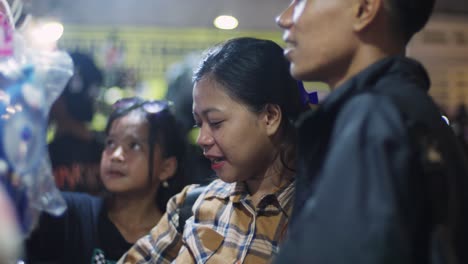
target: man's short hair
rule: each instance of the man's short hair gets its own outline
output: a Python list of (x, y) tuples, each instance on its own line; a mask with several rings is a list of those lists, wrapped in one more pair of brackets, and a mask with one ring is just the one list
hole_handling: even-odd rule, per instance
[(389, 14), (396, 33), (400, 34), (403, 38), (405, 42), (409, 41), (415, 33), (419, 32), (426, 24), (430, 17), (432, 13), (435, 2), (435, 0), (385, 0), (385, 6)]

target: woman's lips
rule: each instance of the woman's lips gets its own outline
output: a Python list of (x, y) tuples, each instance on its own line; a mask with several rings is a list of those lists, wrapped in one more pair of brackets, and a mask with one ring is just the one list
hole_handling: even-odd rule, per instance
[(212, 160), (211, 164), (211, 168), (214, 170), (218, 170), (222, 168), (225, 164), (226, 161), (224, 160), (220, 160), (222, 161), (213, 162)]

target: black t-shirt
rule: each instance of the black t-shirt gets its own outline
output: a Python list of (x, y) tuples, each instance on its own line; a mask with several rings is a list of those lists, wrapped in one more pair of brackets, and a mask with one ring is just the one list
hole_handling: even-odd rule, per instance
[[(104, 209), (100, 215), (98, 227), (99, 239), (99, 245), (94, 249), (94, 253), (95, 253), (98, 252), (104, 255), (107, 261), (117, 261), (123, 254), (129, 250), (132, 245), (131, 243), (128, 243), (120, 233), (116, 227), (110, 220), (105, 213)], [(94, 254), (93, 256), (94, 260), (98, 255)], [(97, 264), (100, 262), (91, 262)]]
[(107, 211), (103, 199), (85, 194), (77, 193), (62, 193), (65, 199), (68, 207), (66, 212), (61, 217), (56, 217), (46, 214), (42, 215), (38, 226), (26, 243), (26, 263), (64, 263), (71, 264), (75, 263), (79, 264), (88, 263), (112, 263), (116, 261), (130, 248), (132, 244), (126, 241), (115, 226), (107, 217)]

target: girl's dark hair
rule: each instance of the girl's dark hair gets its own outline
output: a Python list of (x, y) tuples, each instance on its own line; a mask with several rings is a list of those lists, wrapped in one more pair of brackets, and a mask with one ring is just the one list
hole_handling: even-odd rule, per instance
[(185, 162), (186, 158), (187, 142), (180, 128), (180, 124), (168, 107), (156, 113), (145, 111), (144, 104), (152, 102), (146, 101), (140, 98), (132, 98), (139, 107), (128, 107), (116, 108), (109, 116), (105, 131), (108, 136), (113, 122), (118, 119), (136, 110), (145, 117), (149, 126), (148, 136), (149, 152), (149, 184), (152, 184), (152, 175), (155, 168), (153, 163), (154, 157), (154, 149), (156, 144), (160, 146), (162, 158), (175, 157), (177, 161), (177, 168), (174, 176), (167, 180), (168, 186), (160, 185), (156, 199), (156, 202), (161, 211), (165, 212), (167, 203), (171, 197), (180, 192), (189, 182), (185, 174)]
[(268, 104), (278, 105), (281, 109), (283, 114), (282, 127), (284, 146), (281, 155), (284, 164), (289, 164), (285, 157), (294, 159), (295, 150), (296, 132), (291, 122), (296, 120), (300, 113), (304, 111), (305, 107), (301, 102), (298, 84), (291, 76), (289, 72), (289, 63), (283, 55), (283, 49), (273, 41), (244, 37), (229, 40), (209, 50), (194, 73), (193, 82), (197, 82), (204, 78), (211, 78), (222, 85), (229, 96), (235, 100), (244, 104), (252, 111), (258, 113), (265, 109)]

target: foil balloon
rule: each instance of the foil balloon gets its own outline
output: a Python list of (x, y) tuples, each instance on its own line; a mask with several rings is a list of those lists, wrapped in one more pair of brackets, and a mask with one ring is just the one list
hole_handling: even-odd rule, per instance
[(61, 92), (73, 73), (73, 63), (68, 54), (59, 51), (45, 52), (30, 49), (21, 36), (12, 29), (6, 16), (0, 13), (0, 151), (0, 181), (14, 205), (23, 235), (27, 235), (33, 229), (41, 210), (57, 215), (62, 213), (66, 208), (64, 201), (56, 187), (51, 169), (47, 150), (46, 133), (48, 117), (48, 113), (53, 102)]

